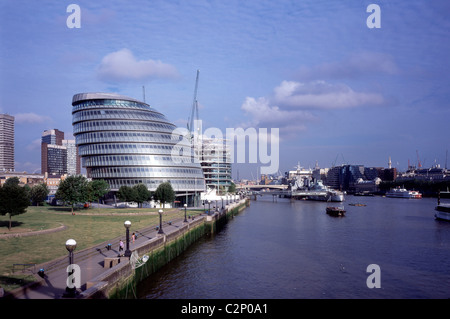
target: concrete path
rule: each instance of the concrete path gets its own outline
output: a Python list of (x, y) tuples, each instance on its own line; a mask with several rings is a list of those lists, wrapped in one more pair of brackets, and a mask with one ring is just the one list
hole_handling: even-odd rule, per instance
[[(66, 288), (66, 282), (68, 275), (66, 269), (69, 264), (68, 253), (67, 257), (61, 258), (36, 266), (36, 271), (44, 267), (45, 274), (43, 279), (37, 276), (41, 281), (41, 285), (36, 285), (15, 292), (14, 297), (20, 299), (58, 299), (62, 298)], [(101, 274), (105, 271), (104, 262), (104, 257), (117, 257), (119, 254), (119, 240), (122, 239), (126, 248), (125, 229), (124, 235), (90, 248), (79, 251), (74, 250), (74, 258), (73, 263), (78, 265), (81, 270), (81, 287), (77, 290), (80, 292), (86, 290), (86, 283)], [(139, 230), (134, 230), (132, 225), (130, 231), (130, 250), (132, 251), (134, 247), (160, 235), (155, 225)], [(170, 225), (166, 221), (162, 227), (164, 233), (168, 234), (174, 231), (179, 227), (184, 224), (184, 218), (176, 220), (173, 220)], [(137, 235), (137, 239), (132, 244), (131, 235), (134, 231)], [(121, 257), (121, 262), (130, 260), (128, 257)], [(106, 247), (109, 242), (112, 248), (109, 251)], [(194, 219), (203, 218), (204, 215)], [(193, 221), (188, 219), (188, 223)]]

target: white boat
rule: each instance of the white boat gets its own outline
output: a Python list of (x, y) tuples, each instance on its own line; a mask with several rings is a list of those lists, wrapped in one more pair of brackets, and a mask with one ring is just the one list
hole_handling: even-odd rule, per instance
[(435, 218), (439, 220), (443, 220), (450, 221), (450, 203), (442, 203), (441, 205), (440, 200), (441, 196), (444, 198), (450, 198), (450, 192), (444, 192), (439, 194), (438, 200), (438, 204), (435, 208)]
[(341, 202), (344, 201), (344, 195), (341, 191), (334, 190), (325, 186), (321, 180), (319, 180), (309, 188), (310, 195), (308, 195), (308, 199), (312, 200), (323, 201)]
[(388, 191), (385, 195), (386, 197), (397, 198), (411, 198), (418, 199), (422, 198), (422, 194), (420, 192), (416, 191), (411, 191), (404, 188), (397, 187)]
[(450, 221), (450, 204), (441, 204), (437, 206), (436, 205), (435, 211), (436, 209), (435, 216), (436, 219)]
[(340, 202), (344, 201), (344, 194), (342, 192), (334, 190), (330, 190), (330, 201), (335, 202)]

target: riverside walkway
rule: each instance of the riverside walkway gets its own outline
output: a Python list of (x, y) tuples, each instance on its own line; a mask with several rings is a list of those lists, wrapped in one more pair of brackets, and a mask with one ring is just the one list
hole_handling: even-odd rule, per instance
[[(17, 290), (13, 292), (12, 297), (19, 299), (62, 299), (66, 288), (66, 282), (68, 275), (66, 269), (69, 263), (68, 255), (43, 264), (36, 265), (36, 270), (43, 268), (45, 273), (44, 278), (36, 276), (39, 280), (39, 282), (29, 287)], [(82, 292), (87, 289), (87, 282), (101, 274), (107, 270), (104, 266), (104, 260), (108, 257), (118, 257), (119, 253), (119, 242), (122, 238), (126, 251), (126, 238), (125, 234), (108, 241), (104, 242), (93, 247), (78, 251), (74, 250), (74, 258), (73, 263), (79, 266), (81, 271), (81, 284), (77, 291)], [(162, 234), (158, 234), (157, 225), (153, 225), (146, 228), (138, 230), (130, 228), (130, 240), (129, 249), (133, 252), (133, 248), (147, 241), (159, 236), (163, 236)], [(177, 230), (180, 226), (186, 225), (183, 218), (163, 223), (162, 228), (165, 236)], [(134, 231), (138, 235), (134, 243), (132, 242), (131, 235)], [(120, 262), (129, 262), (129, 257), (120, 257)], [(207, 217), (203, 214), (195, 217), (195, 221)], [(111, 244), (111, 250), (106, 248), (107, 244)], [(193, 219), (188, 218), (188, 224), (193, 222)]]

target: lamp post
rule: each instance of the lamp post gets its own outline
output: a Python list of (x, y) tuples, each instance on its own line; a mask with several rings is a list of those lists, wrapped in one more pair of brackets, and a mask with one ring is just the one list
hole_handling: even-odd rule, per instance
[(131, 227), (131, 223), (130, 221), (126, 221), (124, 222), (124, 226), (126, 229), (126, 249), (124, 255), (125, 257), (129, 257), (131, 256), (131, 252), (129, 248), (129, 228)]
[(185, 217), (184, 222), (186, 223), (187, 222), (186, 213), (187, 208), (187, 204), (185, 202), (184, 207), (185, 213)]
[(74, 280), (73, 275), (74, 271), (73, 262), (73, 252), (76, 248), (77, 243), (74, 239), (70, 239), (66, 241), (65, 246), (69, 253), (69, 258), (68, 277), (66, 283), (66, 288), (63, 297), (73, 298), (76, 294), (76, 288), (74, 284), (73, 283)]
[(158, 234), (162, 234), (164, 233), (162, 229), (162, 217), (163, 211), (161, 208), (159, 211), (160, 223), (159, 227)]
[(208, 210), (208, 215), (210, 215), (210, 206), (211, 202), (212, 201), (208, 200), (209, 209)]

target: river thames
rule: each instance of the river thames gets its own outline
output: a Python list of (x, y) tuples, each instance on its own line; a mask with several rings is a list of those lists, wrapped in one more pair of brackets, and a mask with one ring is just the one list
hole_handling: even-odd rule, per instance
[[(348, 195), (342, 204), (347, 211), (345, 217), (334, 217), (326, 214), (325, 209), (331, 203), (310, 201), (292, 201), (280, 198), (274, 203), (271, 196), (260, 197), (228, 223), (222, 230), (213, 236), (203, 238), (172, 262), (148, 278), (138, 286), (138, 298), (159, 299), (302, 299), (379, 298), (383, 299), (450, 298), (450, 222), (434, 220), (434, 209), (438, 201), (432, 198), (414, 199), (402, 199), (378, 197), (356, 197)], [(367, 283), (369, 276), (375, 276), (380, 288), (369, 288)], [(374, 263), (380, 269), (373, 273), (366, 268)], [(350, 203), (361, 203), (367, 206), (351, 206)]]

